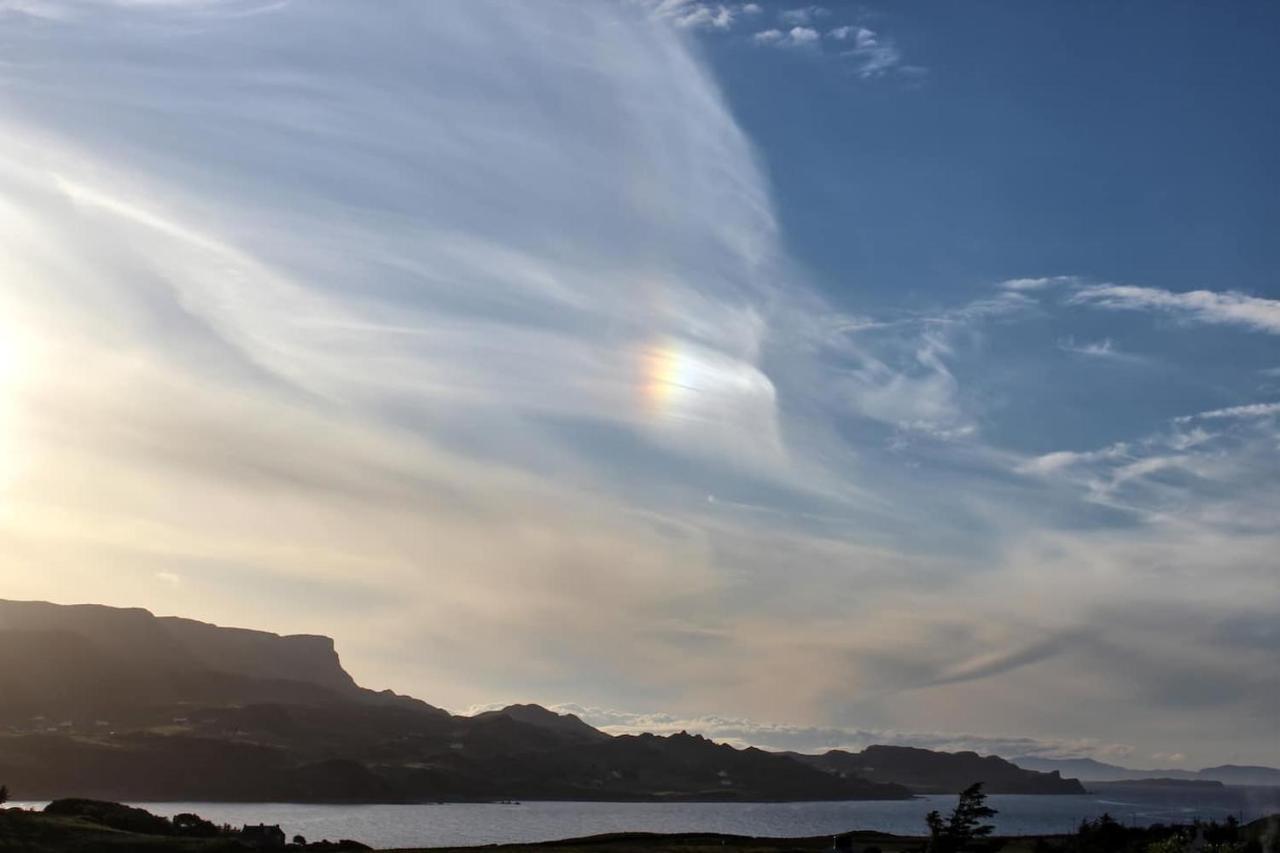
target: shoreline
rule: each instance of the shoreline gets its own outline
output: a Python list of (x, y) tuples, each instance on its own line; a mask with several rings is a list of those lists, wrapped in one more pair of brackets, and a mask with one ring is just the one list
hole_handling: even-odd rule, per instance
[[(273, 832), (279, 841), (265, 846), (286, 849), (285, 830), (258, 817), (228, 825), (188, 813), (172, 820), (131, 805), (100, 801), (60, 800), (54, 809), (0, 808), (0, 850), (20, 850), (30, 853), (62, 853), (91, 849), (108, 853), (139, 850), (160, 853), (225, 853), (262, 847), (253, 840)], [(359, 826), (353, 825), (325, 834), (340, 841), (311, 838), (286, 846), (290, 850), (345, 851), (378, 850), (388, 853), (473, 853), (477, 851), (595, 853), (774, 853), (832, 850), (842, 853), (923, 853), (930, 843), (930, 835), (904, 834), (871, 829), (847, 829), (817, 833), (775, 835), (709, 831), (616, 831), (530, 841), (405, 846), (384, 841), (377, 847), (350, 837), (364, 835)], [(1246, 844), (1238, 853), (1275, 853), (1275, 840), (1280, 837), (1280, 813), (1272, 813), (1243, 824), (1229, 819), (1223, 823), (1187, 819), (1138, 827), (1102, 817), (1081, 823), (1076, 832), (1002, 833), (983, 838), (980, 850), (992, 853), (1077, 853), (1079, 839), (1098, 833), (1134, 842), (1123, 853), (1144, 853), (1151, 842), (1176, 837), (1188, 842), (1208, 829), (1212, 833), (1228, 832)]]

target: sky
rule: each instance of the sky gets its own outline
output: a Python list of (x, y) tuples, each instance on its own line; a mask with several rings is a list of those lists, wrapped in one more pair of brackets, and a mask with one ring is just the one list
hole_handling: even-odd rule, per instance
[(887, 742), (1015, 755), (1086, 756), (1146, 768), (1280, 762), (1280, 131), (1280, 7), (1262, 2), (709, 3), (698, 0), (438, 0), (0, 0), (0, 596), (133, 606), (230, 625), (331, 635), (356, 679), (459, 711), (521, 700), (568, 709), (612, 731), (691, 729), (734, 743), (809, 750)]

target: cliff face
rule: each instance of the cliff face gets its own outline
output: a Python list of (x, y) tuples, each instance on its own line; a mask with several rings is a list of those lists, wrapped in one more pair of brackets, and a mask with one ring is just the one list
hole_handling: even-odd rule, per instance
[(332, 638), (315, 635), (278, 635), (266, 632), (222, 627), (176, 617), (167, 617), (156, 620), (176, 644), (182, 647), (205, 669), (264, 679), (304, 681), (342, 693), (352, 693), (359, 689), (354, 680), (342, 667)]
[(32, 643), (34, 632), (53, 633), (79, 637), (98, 656), (128, 665), (133, 671), (176, 672), (213, 672), (246, 678), (302, 682), (341, 693), (351, 693), (358, 689), (352, 677), (342, 669), (331, 638), (316, 636), (282, 636), (266, 632), (221, 627), (186, 619), (158, 618), (146, 610), (134, 608), (121, 609), (94, 605), (61, 606), (42, 602), (20, 602), (0, 601), (0, 632), (17, 631), (27, 632), (27, 654), (38, 658), (43, 651)]
[(63, 606), (45, 603), (0, 601), (0, 722), (28, 722), (36, 716), (55, 722), (101, 719), (142, 726), (173, 706), (235, 706), (257, 703), (315, 703), (353, 702), (409, 708), (446, 717), (446, 712), (389, 691), (378, 693), (360, 688), (341, 665), (332, 640), (322, 636), (282, 636), (266, 632), (221, 627), (186, 619), (157, 617), (142, 609), (122, 609), (91, 605)]

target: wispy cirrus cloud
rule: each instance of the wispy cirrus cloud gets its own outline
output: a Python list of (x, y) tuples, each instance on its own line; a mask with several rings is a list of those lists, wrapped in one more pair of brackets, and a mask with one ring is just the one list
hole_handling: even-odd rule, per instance
[(1280, 414), (1280, 403), (1274, 402), (1248, 404), (1222, 408), (1179, 417), (1174, 420), (1178, 423), (1189, 423), (1202, 420), (1269, 418)]
[(1084, 490), (1090, 500), (1130, 512), (1152, 521), (1177, 516), (1211, 518), (1237, 530), (1270, 531), (1269, 514), (1280, 502), (1280, 494), (1273, 486), (1273, 477), (1279, 472), (1273, 451), (1280, 439), (1280, 403), (1269, 402), (1240, 405), (1173, 417), (1163, 430), (1135, 439), (1088, 451), (1055, 451), (1023, 460), (1014, 466), (1019, 473), (1062, 479)]
[(1148, 311), (1168, 314), (1183, 321), (1236, 326), (1272, 334), (1280, 334), (1280, 301), (1231, 291), (1216, 291), (1202, 290), (1178, 292), (1157, 288), (1118, 284), (1097, 284), (1080, 286), (1070, 295), (1069, 303), (1114, 310)]
[[(27, 12), (4, 19), (5, 91), (0, 118), (0, 567), (7, 595), (126, 604), (276, 630), (333, 632), (360, 679), (459, 707), (496, 695), (572, 697), (598, 707), (665, 707), (684, 719), (727, 707), (749, 719), (882, 732), (975, 732), (974, 738), (1086, 738), (1103, 726), (1145, 750), (1194, 743), (1199, 750), (1267, 744), (1251, 725), (1276, 661), (1246, 635), (1221, 645), (1222, 626), (1274, 607), (1275, 500), (1274, 441), (1267, 417), (1209, 417), (1256, 398), (1215, 388), (1202, 417), (1167, 429), (1107, 421), (1108, 435), (1055, 443), (1022, 420), (1046, 405), (1071, 414), (1055, 393), (1088, 369), (1053, 346), (1066, 334), (1130, 342), (1129, 330), (1067, 328), (1103, 304), (1066, 301), (1080, 283), (990, 288), (897, 310), (863, 305), (856, 284), (838, 308), (789, 265), (762, 153), (745, 134), (689, 32), (748, 34), (774, 20), (744, 4), (626, 4), (456, 2), (452, 3), (204, 3), (70, 3), (33, 25)], [(853, 29), (812, 45), (818, 57), (858, 44)], [(1147, 723), (1153, 700), (1172, 708), (1158, 734)], [(804, 26), (819, 34), (850, 24), (834, 17)], [(1186, 686), (1212, 681), (1209, 700)]]
[[(578, 606), (543, 584), (582, 588), (658, 580), (643, 553), (668, 552), (677, 597), (697, 597), (713, 555), (696, 544), (702, 534), (668, 512), (673, 498), (705, 512), (707, 492), (732, 493), (738, 478), (771, 480), (752, 460), (789, 457), (779, 433), (756, 443), (779, 415), (775, 384), (761, 368), (777, 230), (755, 154), (707, 73), (673, 30), (631, 7), (566, 4), (507, 14), (496, 5), (385, 3), (373, 15), (349, 5), (278, 4), (270, 27), (242, 15), (243, 3), (75, 5), (75, 15), (6, 31), (8, 77), (0, 183), (3, 373), (0, 446), (30, 464), (3, 472), (5, 577), (12, 595), (153, 605), (206, 618), (287, 630), (301, 625), (238, 600), (245, 583), (302, 594), (317, 629), (358, 637), (349, 626), (380, 617), (408, 645), (414, 624), (437, 623), (429, 643), (451, 642), (429, 599), (409, 593), (388, 614), (387, 583), (406, 590), (444, 589), (481, 650), (505, 631), (528, 632)], [(496, 19), (512, 48), (500, 66), (480, 60)], [(501, 562), (529, 584), (518, 617), (497, 571)], [(572, 494), (593, 490), (600, 515), (587, 533)], [(121, 567), (106, 584), (89, 582), (90, 569), (110, 549)], [(597, 105), (559, 115), (554, 103), (569, 88)], [(348, 656), (384, 673), (383, 657), (355, 640)], [(193, 51), (171, 56), (160, 47), (180, 31)], [(724, 430), (744, 438), (738, 461), (712, 459), (735, 442)], [(553, 582), (543, 570), (591, 575), (583, 584)], [(250, 506), (272, 503), (270, 532)], [(422, 560), (427, 538), (440, 540), (436, 558)], [(413, 682), (462, 683), (413, 671)], [(521, 531), (483, 538), (519, 518)], [(648, 464), (654, 476), (647, 486), (632, 475)], [(159, 571), (184, 578), (156, 589)], [(347, 595), (367, 610), (336, 606)]]

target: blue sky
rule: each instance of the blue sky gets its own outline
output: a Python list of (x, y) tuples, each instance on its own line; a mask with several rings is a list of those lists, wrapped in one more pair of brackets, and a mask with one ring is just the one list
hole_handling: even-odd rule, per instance
[[(737, 117), (765, 156), (784, 239), (793, 257), (832, 301), (850, 312), (926, 312), (982, 298), (993, 281), (1063, 274), (1172, 290), (1233, 290), (1273, 297), (1280, 250), (1271, 234), (1280, 212), (1274, 151), (1280, 148), (1280, 116), (1264, 107), (1274, 87), (1275, 14), (1258, 3), (1215, 12), (1199, 4), (1130, 4), (979, 3), (948, 7), (932, 4), (830, 5), (804, 22), (824, 35), (817, 44), (781, 49), (767, 62), (747, 31), (780, 24), (767, 13), (743, 16), (724, 34), (705, 28), (703, 41)], [(1114, 440), (1191, 409), (1251, 392), (1258, 377), (1238, 376), (1246, 365), (1270, 367), (1275, 348), (1229, 334), (1190, 341), (1161, 324), (1066, 310), (1005, 332), (1010, 348), (1026, 356), (1036, 341), (1106, 342), (1157, 353), (1189, 375), (1157, 382), (1116, 381), (1116, 363), (1092, 375), (1068, 355), (1045, 353), (1034, 373), (1048, 370), (1052, 393), (1038, 393), (1040, 375), (1016, 378), (1019, 395), (1035, 395), (1035, 404), (1018, 411), (1000, 438), (1030, 450)], [(830, 35), (852, 22), (897, 52), (896, 62), (871, 80), (858, 77), (864, 58), (840, 56), (847, 43)], [(1106, 417), (1079, 417), (1079, 394), (1059, 394), (1062, 373), (1107, 409)]]
[(1105, 758), (1143, 766), (1277, 762), (1280, 285), (1276, 284), (1280, 118), (1272, 108), (1278, 12), (1267, 4), (778, 4), (666, 0), (584, 3), (0, 0), (0, 501), (0, 573), (6, 596), (133, 605), (229, 624), (333, 634), (356, 677), (455, 709), (513, 700), (565, 705), (614, 730), (687, 727), (740, 743), (811, 749), (876, 741)]

